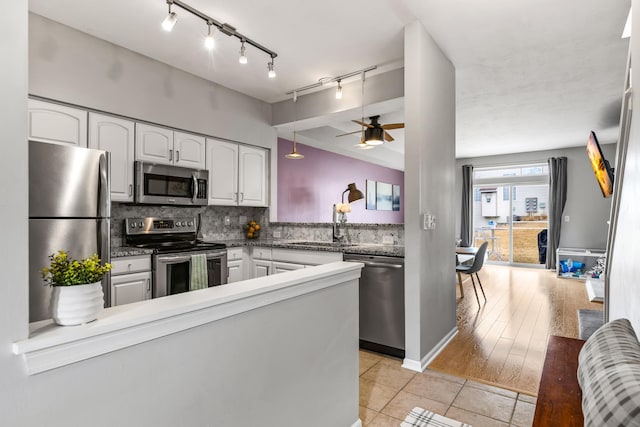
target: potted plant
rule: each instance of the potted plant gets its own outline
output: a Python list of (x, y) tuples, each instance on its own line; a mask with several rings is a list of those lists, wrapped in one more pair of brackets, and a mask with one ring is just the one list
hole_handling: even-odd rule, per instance
[(87, 323), (96, 319), (104, 304), (104, 297), (101, 282), (104, 276), (112, 267), (109, 263), (101, 264), (101, 260), (95, 252), (90, 258), (78, 260), (69, 257), (65, 251), (59, 250), (58, 252), (49, 256), (50, 266), (42, 269), (41, 274), (46, 284), (53, 287), (50, 302), (50, 309), (52, 317), (58, 325), (77, 325)]

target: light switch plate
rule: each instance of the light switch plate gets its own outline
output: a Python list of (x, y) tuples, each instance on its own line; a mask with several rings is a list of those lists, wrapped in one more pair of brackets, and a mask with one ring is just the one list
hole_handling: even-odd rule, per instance
[(230, 218), (229, 216), (225, 216), (224, 219), (224, 224), (225, 226), (229, 226), (231, 222), (230, 223)]
[(436, 220), (435, 216), (429, 213), (425, 213), (424, 215), (423, 213), (423, 229), (426, 230), (432, 230), (436, 228)]
[(392, 235), (386, 235), (382, 237), (382, 243), (385, 245), (393, 245), (394, 243), (394, 239)]

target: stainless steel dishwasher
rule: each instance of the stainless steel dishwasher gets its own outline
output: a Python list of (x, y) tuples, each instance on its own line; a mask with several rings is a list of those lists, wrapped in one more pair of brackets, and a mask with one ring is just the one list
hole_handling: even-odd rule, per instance
[(398, 257), (372, 256), (367, 255), (345, 254), (344, 260), (363, 263), (364, 267), (361, 274), (359, 290), (360, 347), (374, 351), (402, 358), (405, 356), (404, 278), (404, 258)]

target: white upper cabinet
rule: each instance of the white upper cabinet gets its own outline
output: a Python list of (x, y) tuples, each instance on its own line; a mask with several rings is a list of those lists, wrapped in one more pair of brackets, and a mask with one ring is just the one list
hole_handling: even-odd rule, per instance
[(155, 163), (173, 165), (198, 169), (205, 169), (205, 138), (201, 136), (179, 132), (166, 128), (143, 124), (136, 124), (136, 149), (135, 154), (136, 160), (141, 160)]
[(206, 167), (209, 171), (209, 205), (267, 206), (267, 150), (251, 147), (214, 139), (207, 138), (206, 148), (207, 152), (206, 159)]
[(238, 155), (239, 149), (238, 144), (207, 138), (206, 143), (206, 167), (209, 171), (209, 205), (237, 205), (238, 201)]
[(133, 202), (134, 143), (135, 139), (135, 125), (133, 121), (125, 120), (111, 116), (94, 113), (89, 113), (89, 148), (104, 150), (110, 152), (111, 156), (111, 200), (119, 202)]
[(136, 160), (142, 160), (154, 163), (166, 164), (173, 165), (173, 158), (174, 132), (170, 129), (142, 124), (136, 123), (136, 130), (135, 155)]
[(83, 147), (87, 148), (87, 111), (33, 99), (28, 99), (28, 139), (31, 140), (64, 145)]
[(246, 206), (267, 206), (267, 151), (263, 149), (244, 146), (239, 146), (239, 177), (238, 181), (239, 199), (239, 205)]
[(196, 169), (205, 169), (205, 138), (201, 136), (180, 132), (174, 132), (174, 164), (179, 166), (195, 168)]

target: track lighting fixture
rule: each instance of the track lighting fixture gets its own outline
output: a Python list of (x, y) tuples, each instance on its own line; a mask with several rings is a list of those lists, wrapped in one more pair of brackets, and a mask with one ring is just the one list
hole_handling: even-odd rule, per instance
[(296, 126), (297, 116), (296, 112), (297, 92), (293, 92), (294, 111), (293, 134), (293, 149), (291, 153), (285, 155), (285, 158), (290, 159), (301, 159), (305, 156), (297, 152), (296, 147)]
[(242, 40), (241, 45), (239, 61), (240, 64), (246, 64), (248, 63), (248, 59), (245, 53), (245, 42), (246, 41)]
[(269, 78), (275, 78), (276, 74), (274, 68), (274, 60), (278, 55), (274, 52), (251, 39), (236, 31), (236, 28), (227, 23), (221, 23), (200, 11), (194, 8), (180, 0), (166, 0), (168, 7), (168, 14), (162, 23), (162, 27), (165, 31), (170, 32), (177, 21), (177, 14), (172, 11), (172, 6), (176, 6), (205, 21), (208, 27), (208, 32), (205, 41), (205, 47), (210, 50), (214, 48), (215, 44), (212, 32), (212, 26), (216, 28), (222, 33), (226, 35), (235, 37), (241, 41), (241, 47), (239, 61), (240, 64), (247, 64), (248, 60), (245, 52), (246, 48), (245, 43), (250, 45), (262, 51), (270, 56), (270, 61), (268, 64), (268, 74)]
[(211, 33), (211, 25), (213, 25), (209, 22), (207, 23), (208, 27), (208, 34), (206, 38), (205, 39), (205, 46), (208, 50), (212, 50), (214, 48), (215, 42), (212, 34)]
[(162, 28), (167, 32), (171, 32), (174, 26), (177, 21), (177, 17), (176, 13), (171, 11), (171, 7), (173, 3), (172, 1), (167, 1), (168, 7), (168, 14), (166, 18), (164, 20), (162, 24)]
[(337, 100), (341, 100), (342, 98), (343, 92), (341, 84), (341, 79), (338, 79), (337, 82), (338, 83), (335, 96)]
[(273, 57), (270, 62), (268, 64), (268, 77), (270, 78), (274, 78), (276, 77), (276, 73), (274, 69), (274, 66)]

